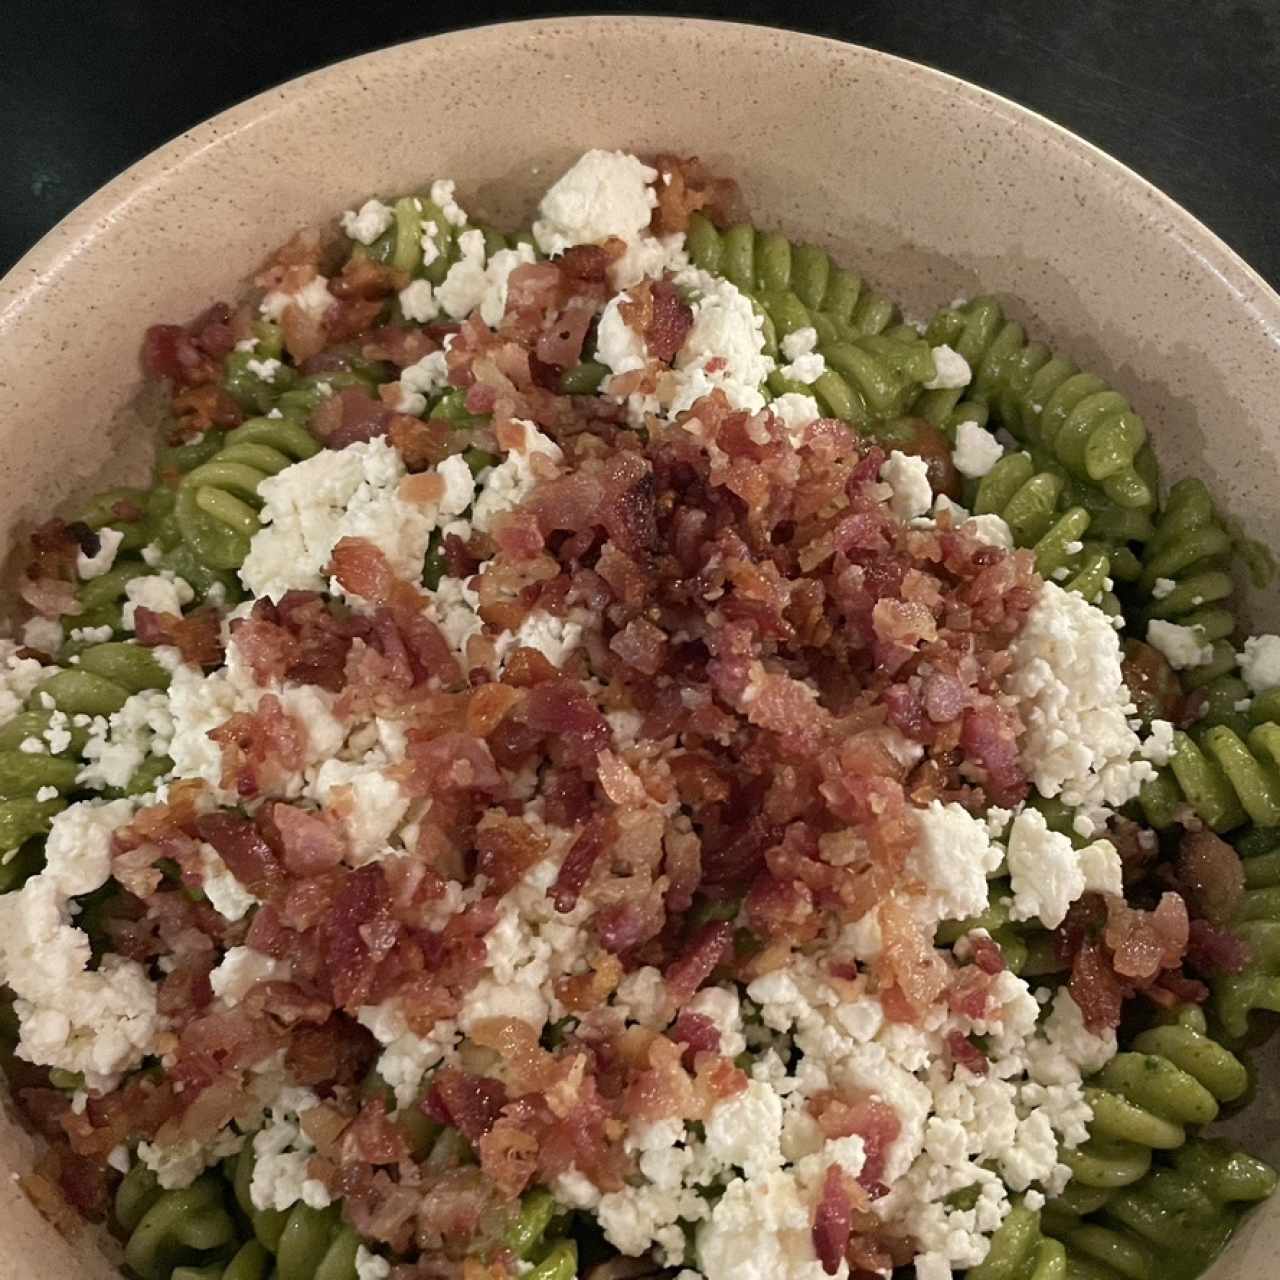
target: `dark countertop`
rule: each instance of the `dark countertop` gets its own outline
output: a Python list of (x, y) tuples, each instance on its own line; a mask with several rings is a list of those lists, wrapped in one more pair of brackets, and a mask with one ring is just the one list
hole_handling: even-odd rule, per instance
[(1280, 285), (1280, 238), (1275, 229), (1280, 186), (1280, 2), (1276, 0), (824, 0), (755, 1), (677, 6), (486, 3), (448, 7), (421, 0), (364, 0), (322, 20), (318, 0), (217, 0), (205, 5), (179, 5), (170, 0), (51, 0), (9, 6), (0, 53), (0, 135), (5, 143), (0, 169), (0, 271), (6, 270), (52, 224), (108, 179), (155, 146), (217, 111), (266, 87), (343, 57), (439, 30), (512, 18), (575, 12), (662, 11), (784, 25), (858, 42), (926, 62), (1003, 93), (1078, 132), (1141, 173), (1209, 225), (1275, 285)]

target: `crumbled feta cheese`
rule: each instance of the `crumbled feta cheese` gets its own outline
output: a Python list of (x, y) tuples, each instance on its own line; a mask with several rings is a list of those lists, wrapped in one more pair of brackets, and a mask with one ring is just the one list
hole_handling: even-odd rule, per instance
[(507, 654), (519, 646), (537, 649), (556, 667), (562, 666), (569, 653), (580, 645), (583, 630), (580, 624), (548, 613), (543, 610), (536, 610), (527, 615), (516, 632), (503, 632), (495, 641), (495, 648), (500, 664)]
[(271, 1120), (252, 1138), (255, 1160), (250, 1188), (250, 1199), (255, 1209), (284, 1211), (299, 1201), (314, 1209), (326, 1208), (332, 1199), (323, 1183), (307, 1176), (307, 1165), (315, 1150), (296, 1121), (286, 1118), (303, 1112), (318, 1104), (315, 1095), (304, 1089), (291, 1089), (271, 1110)]
[(932, 352), (935, 368), (935, 376), (923, 384), (926, 389), (958, 389), (967, 386), (971, 379), (971, 371), (966, 358), (945, 344), (933, 348)]
[(321, 805), (334, 808), (347, 836), (350, 863), (358, 866), (385, 856), (391, 852), (388, 842), (401, 823), (409, 807), (410, 798), (395, 780), (387, 776), (381, 751), (374, 751), (372, 760), (353, 763), (332, 759), (321, 763), (309, 792)]
[(760, 389), (774, 366), (771, 358), (764, 354), (763, 317), (754, 310), (751, 300), (730, 282), (690, 268), (677, 276), (677, 282), (697, 291), (693, 303), (693, 324), (675, 360), (675, 394), (670, 398), (669, 412), (673, 417), (716, 388), (720, 388), (734, 407), (756, 414), (766, 402)]
[(1068, 807), (1080, 809), (1097, 822), (1106, 818), (1105, 808), (1125, 805), (1156, 772), (1147, 761), (1136, 759), (1141, 743), (1127, 721), (1135, 710), (1122, 676), (1120, 640), (1106, 615), (1079, 596), (1046, 582), (1020, 633), (1010, 645), (1011, 669), (1004, 682), (1004, 691), (1016, 698), (1025, 729), (1019, 744), (1021, 763), (1039, 792), (1049, 798), (1060, 796)]
[(956, 444), (953, 455), (954, 465), (961, 474), (973, 478), (980, 478), (988, 474), (1004, 454), (1004, 449), (992, 434), (971, 421), (961, 421), (956, 430)]
[(742, 1032), (741, 1007), (737, 991), (730, 987), (708, 986), (697, 992), (684, 1007), (685, 1011), (705, 1017), (714, 1025), (719, 1035), (718, 1053), (733, 1060), (746, 1049), (746, 1042)]
[(785, 378), (805, 384), (813, 384), (826, 370), (825, 358), (816, 350), (817, 337), (816, 330), (811, 327), (805, 327), (785, 336), (781, 344), (784, 355), (788, 362), (780, 371)]
[(624, 254), (609, 265), (608, 272), (611, 285), (614, 290), (626, 290), (645, 279), (660, 279), (668, 272), (678, 272), (688, 267), (688, 256), (685, 250), (685, 237), (683, 233), (675, 233), (661, 237), (643, 236), (637, 239), (629, 239)]
[(1242, 677), (1254, 694), (1260, 694), (1280, 685), (1280, 637), (1270, 633), (1247, 638), (1243, 651), (1237, 655)]
[(412, 583), (419, 580), (431, 532), (436, 527), (439, 511), (432, 505), (404, 501), (397, 490), (406, 473), (400, 454), (381, 437), (337, 450), (323, 450), (263, 481), (258, 492), (264, 503), (261, 516), (265, 527), (255, 535), (240, 575), (251, 594), (278, 600), (288, 590), (324, 590), (326, 583), (323, 572), (338, 541), (347, 536), (367, 539), (383, 551), (397, 576)]
[(924, 515), (930, 511), (933, 500), (933, 493), (929, 482), (927, 464), (923, 458), (894, 449), (880, 470), (880, 478), (893, 489), (889, 504), (894, 514), (904, 521)]
[(140, 1142), (137, 1148), (138, 1157), (156, 1176), (160, 1187), (166, 1190), (188, 1187), (209, 1167), (239, 1152), (245, 1141), (244, 1135), (225, 1130), (206, 1143), (190, 1138), (167, 1144)]
[(1172, 754), (1174, 742), (1174, 726), (1167, 720), (1157, 719), (1151, 722), (1148, 736), (1142, 743), (1141, 751), (1142, 757), (1157, 766), (1167, 765)]
[(278, 372), (283, 366), (281, 360), (274, 358), (269, 358), (264, 360), (252, 359), (246, 362), (246, 368), (248, 372), (269, 383), (273, 382)]
[(175, 730), (167, 693), (162, 690), (146, 690), (129, 697), (121, 708), (106, 719), (98, 717), (83, 750), (86, 765), (77, 776), (77, 782), (93, 789), (125, 788), (136, 771), (149, 756), (159, 757), (166, 756)]
[(927, 808), (915, 810), (919, 834), (908, 856), (904, 872), (907, 877), (926, 886), (924, 896), (911, 899), (931, 924), (944, 920), (961, 920), (986, 910), (988, 898), (988, 876), (997, 870), (1003, 858), (1002, 850), (993, 843), (983, 822), (956, 803), (943, 804), (935, 799)]
[(78, 576), (83, 580), (90, 580), (104, 575), (113, 565), (124, 535), (122, 531), (111, 527), (105, 527), (97, 531), (98, 549), (94, 555), (86, 556), (83, 551), (77, 552), (76, 567)]
[(561, 448), (541, 432), (532, 423), (517, 419), (524, 426), (525, 432), (522, 446), (512, 449), (502, 463), (488, 471), (483, 478), (484, 490), (476, 499), (472, 513), (472, 524), (475, 529), (487, 532), (494, 516), (518, 505), (533, 490), (536, 480), (530, 461), (533, 454), (540, 453), (557, 463), (564, 457)]
[(36, 659), (17, 656), (18, 646), (12, 640), (0, 639), (0, 724), (5, 723), (17, 715), (32, 692), (51, 672)]
[(599, 243), (613, 236), (631, 242), (641, 237), (649, 224), (656, 198), (651, 185), (658, 173), (630, 154), (595, 149), (585, 153), (547, 192), (540, 203), (540, 218), (534, 223), (533, 234), (540, 250), (549, 255), (559, 254), (573, 245)]
[(1100, 892), (1119, 892), (1120, 865), (1118, 855), (1109, 841), (1102, 840), (1077, 852), (1068, 837), (1050, 829), (1041, 813), (1034, 809), (1024, 809), (1013, 821), (1008, 840), (1008, 862), (1011, 886), (1014, 892), (1011, 914), (1016, 921), (1037, 918), (1048, 928), (1054, 928), (1062, 922), (1072, 902), (1088, 889)]
[(57, 620), (43, 618), (38, 616), (30, 619), (24, 624), (22, 635), (23, 645), (51, 655), (56, 653), (63, 643), (63, 627)]
[(437, 179), (432, 184), (429, 194), (431, 203), (441, 210), (447, 222), (454, 227), (465, 226), (468, 220), (465, 212), (456, 200), (456, 182), (449, 179)]
[(461, 320), (477, 309), (486, 324), (496, 328), (505, 313), (510, 273), (519, 266), (536, 262), (536, 255), (531, 245), (522, 242), (513, 249), (498, 250), (486, 263), (483, 233), (475, 228), (462, 233), (458, 241), (462, 256), (450, 269), (445, 279), (435, 290), (435, 299), (448, 315)]
[(598, 321), (595, 357), (616, 375), (644, 368), (648, 358), (644, 341), (641, 335), (627, 323), (620, 308), (629, 301), (629, 295), (620, 292), (608, 301)]
[(235, 946), (227, 951), (219, 964), (209, 973), (209, 980), (215, 997), (232, 1006), (239, 1003), (253, 986), (262, 981), (287, 980), (291, 969), (287, 963), (246, 946)]
[(126, 602), (122, 611), (123, 626), (128, 630), (135, 629), (134, 616), (136, 608), (140, 606), (158, 613), (181, 615), (183, 608), (193, 600), (195, 594), (190, 584), (169, 571), (162, 572), (130, 579), (125, 585)]
[(356, 211), (345, 211), (341, 216), (340, 222), (343, 230), (350, 238), (364, 245), (370, 245), (382, 235), (391, 225), (394, 218), (393, 209), (375, 198), (370, 198)]
[(141, 1061), (149, 1049), (158, 1025), (155, 990), (139, 963), (108, 954), (96, 969), (90, 970), (90, 939), (71, 925), (70, 898), (96, 890), (110, 875), (110, 835), (131, 816), (134, 805), (127, 799), (104, 804), (81, 802), (56, 815), (46, 846), (46, 868), (17, 891), (0, 897), (0, 978), (13, 990), (21, 1032), (17, 1055), (37, 1064), (84, 1072), (91, 1088)]
[(449, 386), (446, 352), (442, 350), (430, 353), (401, 371), (399, 382), (401, 395), (397, 408), (400, 412), (419, 416), (426, 409), (428, 397)]
[(1184, 626), (1161, 620), (1151, 620), (1148, 625), (1146, 639), (1148, 643), (1165, 657), (1173, 668), (1177, 670), (1193, 668), (1210, 662), (1213, 657), (1213, 646), (1204, 641), (1202, 632), (1197, 628)]
[(276, 290), (268, 292), (260, 302), (260, 312), (268, 319), (279, 322), (289, 306), (294, 306), (311, 318), (318, 320), (322, 318), (335, 300), (329, 291), (326, 277), (316, 275), (299, 290), (291, 292)]
[(390, 1274), (391, 1266), (387, 1259), (369, 1250), (362, 1244), (357, 1247), (355, 1263), (357, 1280), (387, 1280)]
[(440, 306), (435, 297), (432, 282), (425, 280), (415, 280), (399, 291), (398, 298), (401, 309), (406, 319), (421, 324), (425, 324), (436, 318), (440, 311)]
[(1157, 577), (1152, 587), (1151, 594), (1153, 599), (1162, 600), (1171, 594), (1176, 588), (1177, 584), (1175, 580), (1163, 577)]
[(815, 397), (794, 392), (790, 392), (776, 398), (769, 403), (769, 409), (783, 422), (792, 445), (798, 447), (803, 441), (806, 428), (822, 415)]
[(417, 1098), (423, 1077), (430, 1068), (453, 1057), (459, 1040), (456, 1023), (448, 1019), (440, 1019), (432, 1027), (429, 1035), (419, 1036), (410, 1029), (398, 1001), (393, 1000), (374, 1006), (363, 1006), (357, 1012), (357, 1020), (370, 1031), (385, 1048), (377, 1064), (378, 1073), (385, 1083), (395, 1091), (398, 1106), (411, 1106)]

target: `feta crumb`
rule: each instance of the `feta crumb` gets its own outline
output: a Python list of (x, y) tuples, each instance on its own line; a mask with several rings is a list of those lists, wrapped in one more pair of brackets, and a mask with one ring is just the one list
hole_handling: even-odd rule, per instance
[(969, 421), (962, 421), (957, 428), (953, 460), (957, 470), (969, 478), (980, 478), (988, 474), (1004, 454), (1004, 449), (991, 433)]
[(966, 387), (971, 379), (971, 370), (965, 358), (950, 347), (944, 344), (933, 348), (932, 352), (935, 368), (935, 376), (923, 384), (926, 389), (956, 389)]
[(769, 409), (783, 422), (792, 445), (798, 447), (803, 443), (806, 428), (821, 416), (819, 405), (814, 397), (790, 391), (769, 402)]
[(43, 618), (38, 616), (30, 619), (25, 623), (22, 632), (23, 645), (51, 655), (56, 653), (63, 643), (63, 627), (57, 620)]
[(124, 586), (127, 599), (122, 611), (123, 626), (129, 630), (135, 630), (134, 619), (136, 608), (142, 606), (155, 612), (181, 615), (183, 608), (194, 600), (195, 593), (189, 583), (168, 571), (130, 579)]
[(656, 196), (651, 186), (658, 173), (628, 153), (595, 149), (586, 152), (546, 193), (539, 206), (540, 217), (533, 225), (533, 235), (541, 251), (553, 256), (574, 245), (599, 243), (613, 236), (630, 242), (639, 238), (649, 225)]
[(270, 358), (263, 360), (251, 359), (245, 363), (247, 371), (268, 383), (274, 382), (275, 377), (283, 366), (281, 360), (274, 358)]
[(352, 239), (367, 246), (373, 243), (391, 226), (394, 216), (393, 209), (375, 198), (370, 198), (356, 211), (344, 211), (340, 220), (343, 231)]
[(401, 309), (407, 319), (420, 324), (428, 323), (439, 315), (440, 306), (434, 295), (434, 288), (431, 282), (426, 280), (414, 280), (399, 292), (398, 297)]
[(928, 476), (927, 464), (923, 458), (894, 450), (881, 468), (880, 478), (891, 487), (893, 492), (889, 502), (890, 510), (903, 521), (928, 514), (932, 506), (933, 495)]
[(99, 546), (97, 552), (92, 556), (86, 556), (83, 551), (77, 552), (76, 567), (78, 576), (83, 580), (90, 580), (104, 575), (113, 565), (124, 535), (122, 531), (109, 527), (105, 527), (97, 531)]
[(1264, 634), (1248, 638), (1245, 642), (1244, 649), (1237, 655), (1240, 665), (1241, 675), (1254, 694), (1260, 694), (1280, 685), (1280, 635)]
[(1175, 590), (1177, 585), (1175, 580), (1163, 577), (1158, 577), (1154, 582), (1151, 593), (1153, 599), (1157, 600), (1161, 600), (1167, 597)]
[(1141, 753), (1143, 758), (1158, 766), (1167, 765), (1172, 753), (1174, 742), (1174, 727), (1168, 720), (1156, 719), (1150, 725), (1149, 736), (1142, 742)]
[(1161, 620), (1151, 620), (1148, 625), (1146, 639), (1149, 644), (1163, 655), (1174, 669), (1181, 670), (1204, 665), (1213, 659), (1213, 646), (1205, 642), (1200, 628), (1183, 626)]

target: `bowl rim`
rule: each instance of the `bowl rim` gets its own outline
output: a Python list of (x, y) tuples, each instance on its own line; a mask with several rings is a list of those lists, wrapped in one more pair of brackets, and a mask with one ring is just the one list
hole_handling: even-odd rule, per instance
[(273, 85), (176, 135), (133, 162), (60, 219), (0, 279), (0, 341), (48, 289), (65, 265), (128, 214), (132, 203), (159, 188), (208, 151), (225, 146), (329, 79), (355, 77), (376, 60), (408, 55), (418, 46), (489, 40), (505, 44), (513, 32), (547, 32), (565, 28), (623, 34), (634, 26), (697, 28), (709, 34), (715, 31), (771, 31), (799, 44), (815, 45), (855, 63), (879, 64), (896, 73), (920, 78), (932, 91), (956, 94), (1036, 133), (1040, 142), (1084, 159), (1110, 183), (1128, 188), (1130, 198), (1143, 201), (1145, 215), (1164, 222), (1163, 231), (1219, 277), (1280, 352), (1280, 292), (1211, 228), (1140, 173), (1066, 126), (997, 92), (923, 62), (837, 38), (758, 23), (647, 14), (544, 17), (460, 27), (409, 39), (336, 61)]

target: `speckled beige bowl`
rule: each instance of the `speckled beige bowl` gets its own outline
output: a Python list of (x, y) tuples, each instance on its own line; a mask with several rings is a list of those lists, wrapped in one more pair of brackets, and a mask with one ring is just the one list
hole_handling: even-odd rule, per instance
[[(0, 539), (53, 504), (142, 462), (148, 440), (126, 407), (139, 386), (138, 343), (148, 322), (190, 318), (212, 299), (233, 295), (266, 251), (296, 226), (433, 176), (456, 176), (469, 208), (500, 222), (526, 220), (535, 196), (578, 153), (591, 146), (695, 153), (740, 179), (758, 220), (824, 244), (901, 299), (915, 317), (957, 296), (995, 290), (1040, 334), (1116, 382), (1147, 418), (1167, 474), (1201, 474), (1258, 535), (1280, 546), (1280, 440), (1275, 407), (1280, 375), (1280, 299), (1206, 228), (1121, 165), (1037, 115), (938, 72), (864, 49), (764, 28), (665, 19), (595, 18), (492, 27), (416, 42), (338, 65), (266, 93), (178, 138), (122, 175), (55, 228), (0, 284)], [(7, 1178), (0, 1178), (0, 1275), (48, 1280), (111, 1272), (94, 1249), (62, 1241)], [(1280, 1203), (1254, 1219), (1215, 1275), (1221, 1280), (1273, 1275), (1280, 1255)], [(1256, 1149), (1280, 1156), (1280, 1090), (1262, 1088), (1245, 1127)], [(0, 1122), (0, 1173), (27, 1167), (29, 1142)]]

